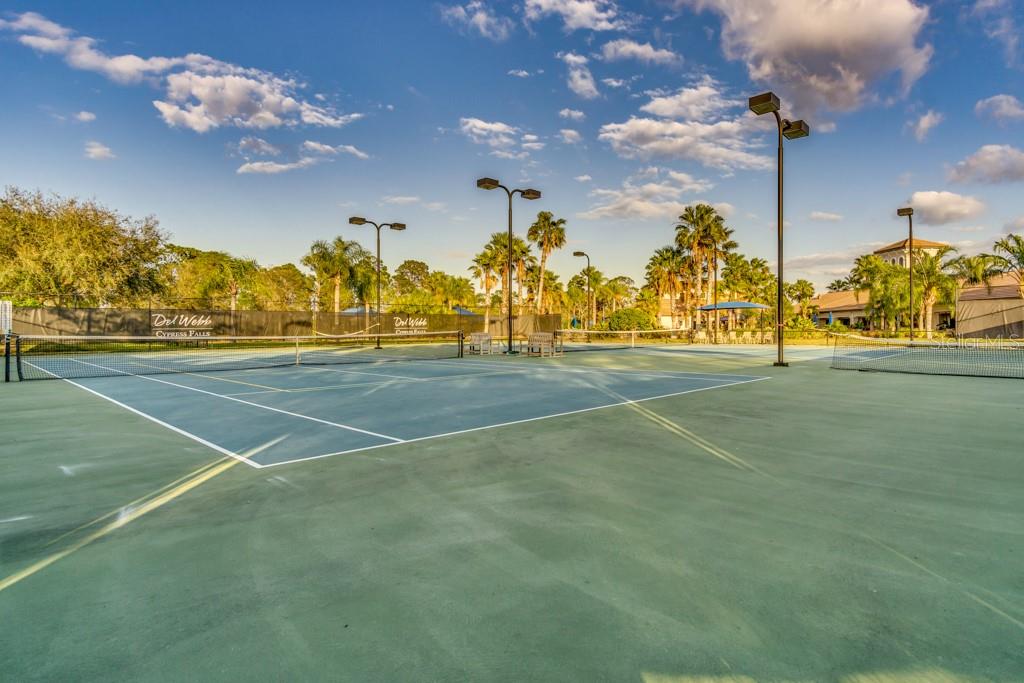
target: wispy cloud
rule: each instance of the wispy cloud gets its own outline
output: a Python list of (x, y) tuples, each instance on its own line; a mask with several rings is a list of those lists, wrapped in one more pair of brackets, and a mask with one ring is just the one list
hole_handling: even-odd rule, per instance
[(90, 141), (86, 143), (84, 152), (86, 157), (93, 160), (109, 160), (114, 159), (117, 157), (109, 147), (97, 141)]

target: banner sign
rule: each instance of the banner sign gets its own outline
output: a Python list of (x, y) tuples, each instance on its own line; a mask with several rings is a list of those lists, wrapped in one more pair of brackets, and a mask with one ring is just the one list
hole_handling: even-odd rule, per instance
[(421, 317), (407, 316), (409, 317), (393, 316), (393, 323), (395, 332), (399, 334), (411, 334), (424, 332), (428, 331), (429, 326), (427, 317)]
[(213, 318), (207, 314), (192, 314), (188, 313), (174, 314), (168, 314), (153, 312), (150, 321), (152, 336), (158, 337), (193, 338), (211, 337), (213, 330)]

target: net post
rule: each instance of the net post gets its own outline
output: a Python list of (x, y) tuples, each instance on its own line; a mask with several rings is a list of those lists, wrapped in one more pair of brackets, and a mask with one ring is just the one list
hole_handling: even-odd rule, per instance
[(20, 336), (15, 336), (15, 352), (17, 375), (19, 381), (23, 381), (22, 355), (21, 342)]
[(461, 328), (458, 332), (458, 358), (464, 358), (464, 345), (465, 333)]
[(5, 334), (4, 337), (4, 382), (10, 382), (10, 354), (11, 348), (9, 335)]
[(630, 333), (631, 345), (631, 349), (636, 347), (636, 332), (637, 331), (633, 330)]
[(295, 345), (295, 365), (297, 366), (301, 365), (300, 346), (300, 342), (299, 337), (296, 336), (294, 339)]

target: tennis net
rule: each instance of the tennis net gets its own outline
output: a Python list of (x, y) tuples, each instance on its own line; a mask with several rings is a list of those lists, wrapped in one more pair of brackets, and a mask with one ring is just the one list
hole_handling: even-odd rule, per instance
[(250, 337), (171, 338), (166, 337), (16, 336), (9, 355), (13, 355), (19, 380), (58, 378), (65, 379), (125, 375), (140, 375), (238, 370), (303, 365), (322, 365), (459, 358), (463, 356), (463, 335), (461, 331), (444, 331), (377, 335)]
[(832, 368), (867, 371), (1008, 378), (1024, 378), (1024, 342), (992, 339), (917, 341), (869, 338), (855, 335), (832, 335), (834, 339)]
[(599, 351), (642, 348), (649, 348), (669, 345), (690, 344), (690, 331), (678, 329), (656, 330), (639, 330), (623, 331), (562, 329), (555, 332), (559, 348), (567, 352), (582, 351)]

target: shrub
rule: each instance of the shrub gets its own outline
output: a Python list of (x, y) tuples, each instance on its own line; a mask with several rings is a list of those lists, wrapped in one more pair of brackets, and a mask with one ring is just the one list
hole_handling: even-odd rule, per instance
[(653, 330), (658, 328), (655, 317), (648, 312), (637, 308), (625, 308), (614, 312), (607, 319), (607, 329), (614, 331), (643, 330)]

